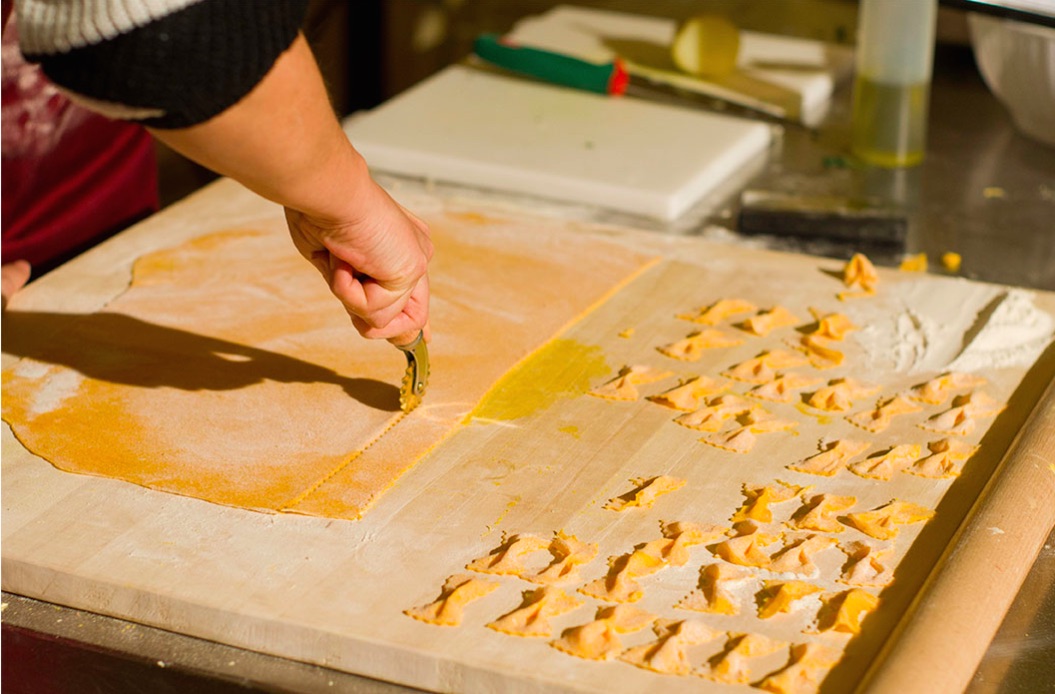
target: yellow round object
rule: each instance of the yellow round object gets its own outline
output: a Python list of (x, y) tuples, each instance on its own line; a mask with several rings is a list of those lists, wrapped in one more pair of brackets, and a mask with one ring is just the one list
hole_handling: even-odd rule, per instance
[(671, 48), (671, 57), (678, 68), (690, 74), (700, 77), (719, 77), (730, 73), (735, 69), (739, 48), (740, 38), (738, 28), (726, 18), (714, 15), (698, 15), (686, 21), (679, 26)]

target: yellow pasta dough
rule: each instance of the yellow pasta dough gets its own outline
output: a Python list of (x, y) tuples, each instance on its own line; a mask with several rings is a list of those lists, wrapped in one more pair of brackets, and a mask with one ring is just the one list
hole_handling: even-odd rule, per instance
[(598, 552), (598, 545), (594, 543), (585, 543), (572, 536), (567, 535), (562, 532), (558, 532), (550, 543), (548, 549), (554, 560), (545, 568), (536, 574), (521, 574), (522, 577), (531, 582), (548, 584), (575, 580), (579, 578), (578, 567), (591, 561), (595, 558)]
[(906, 469), (920, 458), (922, 449), (919, 444), (901, 444), (893, 447), (887, 451), (875, 456), (859, 461), (848, 466), (851, 472), (861, 477), (886, 481), (890, 480), (895, 473)]
[(931, 454), (918, 460), (910, 467), (903, 471), (917, 476), (937, 479), (954, 477), (959, 475), (964, 462), (971, 457), (978, 447), (958, 439), (944, 438), (927, 444)]
[(824, 676), (840, 659), (841, 655), (839, 651), (823, 644), (811, 642), (791, 645), (789, 663), (779, 671), (764, 678), (757, 686), (761, 689), (778, 694), (812, 694), (817, 691)]
[(724, 632), (716, 630), (697, 620), (664, 620), (656, 620), (653, 630), (657, 636), (656, 641), (628, 649), (619, 656), (620, 660), (641, 668), (664, 674), (688, 675), (692, 668), (688, 655), (689, 647), (711, 641), (724, 635)]
[(762, 384), (774, 380), (778, 375), (777, 371), (793, 368), (804, 365), (808, 361), (803, 355), (785, 350), (774, 350), (761, 353), (755, 357), (740, 363), (723, 372), (722, 375), (734, 380), (756, 384)]
[(875, 394), (879, 391), (878, 387), (866, 385), (849, 378), (841, 378), (830, 381), (827, 386), (821, 388), (811, 394), (807, 401), (810, 406), (825, 411), (845, 411), (851, 409), (853, 405), (853, 400)]
[(465, 605), (490, 593), (498, 587), (498, 583), (477, 578), (463, 574), (450, 576), (445, 582), (439, 598), (426, 605), (405, 610), (404, 614), (421, 621), (442, 626), (458, 626), (462, 621)]
[(847, 465), (853, 458), (866, 450), (870, 446), (868, 442), (850, 439), (841, 439), (836, 441), (828, 443), (823, 451), (802, 461), (787, 465), (788, 469), (810, 474), (825, 476), (832, 476)]
[(701, 576), (698, 590), (693, 591), (675, 605), (676, 608), (708, 613), (733, 615), (739, 613), (739, 600), (732, 591), (752, 578), (752, 574), (744, 570), (728, 564), (713, 563), (703, 566), (700, 572)]
[(875, 295), (879, 280), (878, 274), (874, 266), (865, 255), (858, 253), (853, 255), (844, 267), (843, 274), (843, 282), (847, 287), (860, 289), (857, 291), (844, 291), (837, 294), (837, 298), (841, 301), (852, 298)]
[(777, 480), (775, 485), (770, 485), (751, 487), (743, 485), (743, 493), (746, 498), (744, 505), (734, 514), (730, 520), (735, 523), (741, 521), (749, 520), (761, 523), (767, 523), (772, 521), (772, 512), (770, 508), (770, 504), (785, 502), (796, 498), (806, 490), (806, 488)]
[(957, 372), (950, 372), (941, 375), (924, 383), (914, 387), (909, 392), (909, 397), (914, 400), (935, 405), (944, 403), (958, 390), (979, 387), (986, 384), (987, 380), (983, 377), (972, 374)]
[(752, 397), (775, 402), (790, 403), (796, 401), (801, 390), (817, 384), (821, 379), (793, 373), (777, 375), (772, 381), (756, 386), (749, 390), (747, 394)]
[(879, 597), (868, 592), (857, 588), (852, 588), (845, 591), (839, 592), (824, 599), (824, 605), (818, 614), (818, 620), (817, 629), (818, 633), (833, 631), (852, 634), (860, 633), (862, 620), (879, 605)]
[(803, 536), (785, 536), (785, 542), (784, 547), (774, 553), (770, 558), (769, 570), (782, 573), (789, 573), (808, 576), (816, 575), (818, 571), (813, 559), (816, 554), (837, 544), (835, 539), (824, 535), (810, 534)]
[(641, 365), (623, 367), (615, 378), (590, 391), (588, 394), (605, 399), (620, 401), (633, 401), (638, 399), (639, 395), (635, 386), (647, 384), (659, 381), (671, 376), (672, 372), (660, 370), (649, 366)]
[(803, 598), (813, 594), (821, 592), (822, 588), (813, 584), (797, 580), (766, 580), (760, 594), (757, 615), (760, 619), (768, 619), (778, 614), (790, 612), (796, 608), (796, 604)]
[(681, 488), (686, 482), (685, 480), (663, 475), (651, 478), (632, 478), (631, 483), (635, 485), (634, 489), (621, 496), (610, 499), (603, 508), (619, 512), (631, 508), (651, 508), (658, 497)]
[(756, 306), (742, 299), (722, 299), (709, 306), (699, 309), (696, 313), (678, 314), (677, 318), (705, 325), (716, 325), (727, 318), (756, 311)]
[(666, 356), (683, 361), (698, 361), (708, 349), (730, 347), (740, 344), (744, 341), (716, 329), (708, 329), (692, 333), (683, 339), (657, 348), (658, 351)]
[(574, 656), (591, 660), (605, 660), (615, 656), (623, 650), (618, 634), (639, 631), (650, 625), (657, 618), (653, 614), (625, 605), (600, 608), (594, 621), (564, 630), (560, 638), (549, 643), (552, 647)]
[(852, 507), (856, 502), (856, 497), (835, 495), (826, 493), (813, 496), (807, 503), (793, 515), (789, 525), (795, 528), (803, 530), (815, 530), (825, 532), (843, 532), (844, 527), (838, 520), (836, 515)]
[(720, 558), (733, 564), (751, 567), (768, 568), (771, 562), (770, 557), (761, 549), (777, 540), (776, 536), (760, 533), (760, 526), (751, 521), (743, 521), (735, 525), (732, 531), (734, 536), (711, 547), (712, 552)]
[(840, 545), (840, 549), (847, 555), (847, 562), (838, 581), (844, 583), (855, 586), (883, 587), (889, 584), (893, 578), (892, 569), (885, 563), (887, 558), (892, 552), (892, 548), (878, 548), (861, 540)]
[(680, 416), (673, 420), (679, 425), (696, 430), (714, 432), (720, 431), (729, 420), (751, 411), (758, 409), (758, 405), (738, 395), (732, 394), (727, 394), (714, 397), (707, 401), (706, 406)]
[(799, 322), (798, 318), (785, 307), (778, 305), (770, 309), (761, 312), (744, 320), (740, 327), (749, 332), (759, 336), (766, 336), (774, 330), (794, 325)]
[(722, 653), (717, 655), (701, 670), (697, 674), (706, 679), (722, 683), (745, 684), (753, 680), (750, 659), (775, 653), (786, 645), (782, 642), (774, 640), (760, 634), (732, 634), (728, 640)]
[(700, 402), (705, 398), (720, 392), (725, 389), (725, 385), (715, 379), (705, 376), (696, 376), (662, 393), (648, 397), (648, 400), (673, 409), (687, 412), (695, 410), (700, 407)]
[(813, 335), (837, 341), (844, 340), (847, 334), (858, 329), (846, 315), (841, 313), (831, 313), (825, 314), (818, 309), (811, 307), (810, 312), (817, 321), (817, 327), (809, 332)]
[(582, 601), (565, 593), (562, 589), (552, 586), (544, 586), (537, 589), (524, 592), (522, 602), (519, 607), (487, 625), (491, 629), (507, 634), (528, 637), (548, 637), (553, 633), (549, 619), (569, 612), (582, 605)]
[(901, 525), (912, 524), (929, 520), (935, 513), (931, 510), (912, 503), (894, 499), (889, 503), (871, 511), (849, 514), (846, 518), (849, 525), (870, 536), (882, 540), (889, 540), (897, 536)]
[(502, 544), (497, 548), (487, 555), (474, 560), (466, 565), (467, 569), (483, 573), (502, 575), (522, 575), (527, 570), (524, 564), (525, 557), (530, 554), (547, 550), (550, 543), (538, 536), (514, 534), (503, 538)]
[(897, 395), (884, 401), (874, 409), (870, 411), (863, 411), (846, 417), (848, 422), (873, 433), (878, 433), (888, 428), (894, 417), (920, 411), (920, 407), (901, 395)]

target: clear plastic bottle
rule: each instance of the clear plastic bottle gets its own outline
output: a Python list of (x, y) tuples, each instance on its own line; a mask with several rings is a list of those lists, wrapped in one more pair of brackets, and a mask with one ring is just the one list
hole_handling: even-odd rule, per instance
[(888, 168), (912, 166), (920, 163), (924, 156), (930, 84), (932, 69), (937, 0), (860, 0), (851, 140), (853, 152), (867, 163)]

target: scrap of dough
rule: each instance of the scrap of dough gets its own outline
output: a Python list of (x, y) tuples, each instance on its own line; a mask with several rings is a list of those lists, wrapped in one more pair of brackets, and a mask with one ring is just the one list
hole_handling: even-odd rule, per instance
[(896, 395), (883, 402), (871, 411), (862, 411), (846, 417), (847, 421), (854, 425), (873, 433), (878, 433), (888, 428), (892, 420), (896, 416), (920, 411), (920, 407), (901, 395)]
[(777, 376), (779, 371), (804, 365), (808, 361), (803, 355), (785, 350), (772, 350), (763, 352), (755, 357), (735, 365), (721, 374), (727, 377), (739, 381), (756, 384), (762, 384), (774, 380)]
[(909, 392), (908, 398), (924, 403), (935, 405), (944, 403), (953, 395), (955, 391), (970, 388), (980, 387), (986, 384), (987, 380), (983, 377), (968, 373), (960, 372), (948, 372), (917, 386), (913, 387)]
[(823, 493), (814, 496), (800, 509), (793, 515), (789, 523), (792, 527), (802, 530), (813, 530), (825, 532), (843, 532), (844, 526), (836, 519), (836, 514), (849, 509), (856, 503), (856, 496), (845, 496)]
[(729, 347), (742, 344), (743, 340), (717, 329), (707, 329), (702, 331), (695, 332), (680, 340), (656, 348), (660, 353), (672, 358), (684, 361), (698, 361), (708, 349)]
[(490, 593), (500, 585), (496, 582), (480, 579), (464, 574), (457, 574), (449, 577), (444, 583), (439, 598), (429, 604), (404, 610), (404, 614), (421, 621), (442, 626), (458, 626), (462, 620), (465, 605)]
[(845, 291), (837, 293), (837, 298), (841, 301), (852, 298), (874, 295), (879, 281), (878, 274), (874, 266), (865, 255), (858, 253), (853, 255), (844, 267), (843, 274), (843, 282), (848, 287), (858, 287), (861, 291)]
[(757, 311), (756, 306), (742, 299), (722, 299), (707, 307), (701, 308), (695, 313), (677, 314), (677, 318), (705, 325), (715, 325), (728, 318), (736, 315)]
[(899, 265), (899, 270), (903, 272), (926, 272), (928, 265), (928, 259), (926, 253), (921, 252), (917, 254), (906, 256)]
[(846, 523), (871, 537), (882, 540), (890, 540), (897, 536), (901, 525), (912, 524), (929, 520), (934, 515), (934, 511), (918, 505), (896, 499), (878, 508), (870, 511), (850, 514), (846, 515)]
[(700, 403), (702, 399), (715, 394), (725, 389), (725, 385), (715, 379), (705, 376), (696, 376), (662, 393), (647, 397), (648, 400), (673, 409), (688, 412), (695, 410), (700, 407)]
[(761, 689), (778, 694), (812, 694), (817, 691), (824, 676), (841, 659), (841, 654), (837, 649), (818, 643), (811, 642), (791, 645), (789, 661), (784, 668), (767, 676), (757, 686)]
[(672, 539), (664, 538), (660, 540), (641, 544), (628, 553), (609, 558), (609, 570), (605, 577), (590, 582), (578, 589), (582, 594), (602, 600), (624, 603), (635, 602), (644, 595), (636, 579), (650, 575), (668, 566), (669, 562), (663, 555), (664, 550), (669, 550)]
[(761, 312), (744, 320), (739, 327), (753, 334), (764, 337), (774, 330), (799, 323), (799, 319), (786, 308), (778, 304), (770, 309)]
[(697, 620), (678, 620), (660, 619), (654, 624), (653, 629), (657, 636), (656, 641), (631, 648), (621, 654), (619, 659), (641, 668), (664, 674), (681, 675), (688, 675), (692, 669), (688, 655), (688, 649), (692, 646), (706, 643), (724, 635), (724, 632), (716, 630)]
[(824, 535), (810, 534), (803, 537), (785, 536), (785, 546), (773, 554), (768, 569), (775, 572), (813, 576), (817, 574), (818, 570), (812, 559), (818, 553), (837, 544), (835, 539)]
[(807, 402), (812, 407), (825, 411), (844, 411), (850, 409), (853, 405), (853, 400), (860, 397), (865, 397), (876, 394), (880, 387), (867, 385), (850, 378), (832, 379), (827, 386), (823, 387), (812, 393)]
[(659, 381), (671, 376), (672, 372), (660, 370), (646, 365), (635, 365), (633, 366), (624, 366), (615, 378), (588, 392), (588, 394), (605, 399), (619, 401), (636, 401), (639, 395), (635, 385), (643, 385)]
[(821, 452), (802, 461), (790, 464), (786, 468), (800, 472), (825, 476), (832, 476), (847, 465), (851, 459), (863, 452), (871, 445), (867, 442), (850, 439), (841, 439), (828, 444), (826, 449)]
[(502, 575), (523, 575), (527, 570), (523, 563), (526, 556), (530, 554), (548, 549), (550, 543), (538, 536), (514, 534), (508, 537), (504, 536), (501, 545), (487, 555), (474, 560), (466, 565), (466, 569), (483, 573)]
[(744, 414), (744, 421), (742, 426), (728, 432), (719, 432), (707, 434), (699, 439), (702, 443), (724, 450), (737, 453), (749, 453), (756, 441), (756, 434), (760, 434), (787, 431), (797, 427), (798, 421), (780, 419), (760, 409), (755, 409)]
[(709, 548), (715, 555), (728, 562), (742, 566), (768, 568), (771, 562), (771, 558), (760, 549), (770, 544), (776, 540), (777, 536), (760, 533), (760, 526), (751, 521), (744, 521), (734, 525), (732, 531), (734, 535), (729, 539), (714, 545)]
[(592, 561), (598, 553), (598, 543), (585, 543), (572, 536), (567, 535), (562, 532), (557, 532), (547, 548), (553, 557), (551, 564), (536, 574), (530, 575), (521, 574), (522, 578), (531, 582), (547, 584), (574, 580), (578, 580), (579, 576), (578, 567)]
[(893, 549), (889, 547), (881, 549), (862, 541), (856, 541), (839, 545), (839, 547), (847, 556), (847, 561), (838, 582), (856, 586), (881, 587), (889, 585), (893, 578), (892, 568), (885, 564), (886, 558), (892, 553)]
[(750, 659), (771, 654), (784, 647), (785, 643), (774, 640), (760, 634), (732, 634), (726, 644), (723, 652), (713, 657), (707, 665), (696, 673), (703, 678), (717, 682), (735, 684), (746, 684), (753, 679), (750, 669)]
[(831, 369), (841, 365), (844, 360), (844, 353), (829, 345), (833, 340), (814, 334), (808, 334), (800, 337), (797, 343), (791, 343), (796, 348), (804, 352), (811, 366), (819, 370)]
[(822, 598), (824, 604), (818, 614), (817, 634), (831, 631), (853, 634), (860, 634), (862, 620), (880, 604), (878, 596), (858, 588), (853, 588)]
[(679, 425), (696, 430), (714, 432), (720, 431), (727, 421), (758, 408), (758, 405), (738, 395), (732, 394), (727, 394), (711, 398), (704, 407), (677, 417), (674, 421)]
[(779, 375), (771, 381), (754, 387), (747, 392), (748, 396), (775, 402), (790, 403), (797, 399), (798, 391), (816, 384), (822, 379), (792, 373), (788, 373)]
[(776, 479), (776, 485), (769, 485), (750, 487), (746, 484), (741, 488), (745, 498), (745, 503), (729, 520), (734, 523), (749, 520), (761, 523), (768, 523), (772, 521), (772, 512), (769, 508), (770, 504), (785, 502), (796, 498), (809, 488), (790, 484)]
[(725, 527), (715, 524), (701, 525), (696, 523), (684, 521), (667, 522), (661, 523), (662, 540), (653, 541), (660, 557), (667, 561), (670, 565), (681, 566), (688, 562), (689, 556), (688, 548), (710, 542), (722, 536), (729, 530)]
[(739, 613), (738, 600), (732, 589), (753, 578), (752, 574), (744, 570), (728, 564), (713, 563), (701, 567), (699, 588), (690, 593), (675, 605), (676, 608), (708, 613), (734, 615)]
[(896, 472), (905, 470), (920, 458), (922, 451), (920, 444), (901, 444), (893, 447), (884, 453), (859, 461), (848, 466), (849, 471), (861, 477), (886, 481), (891, 479)]
[(537, 589), (523, 592), (521, 605), (517, 608), (487, 625), (491, 629), (511, 635), (529, 637), (548, 637), (553, 633), (549, 619), (567, 613), (581, 606), (582, 602), (559, 588), (552, 586), (544, 586)]
[(561, 651), (580, 658), (592, 660), (607, 660), (623, 650), (618, 634), (638, 631), (647, 627), (656, 619), (656, 615), (625, 605), (599, 608), (594, 621), (564, 630), (560, 638), (549, 643), (551, 646)]
[(803, 598), (822, 591), (822, 587), (799, 580), (766, 580), (763, 585), (763, 589), (760, 593), (757, 615), (760, 619), (767, 619), (781, 613), (788, 613), (796, 608), (796, 604)]
[(659, 496), (675, 491), (685, 485), (686, 480), (663, 475), (651, 478), (633, 478), (631, 482), (636, 488), (620, 496), (610, 499), (603, 508), (620, 512), (632, 507), (651, 508)]
[(954, 398), (952, 407), (944, 412), (935, 415), (918, 425), (921, 429), (937, 433), (960, 435), (966, 435), (973, 431), (976, 425), (976, 419), (993, 417), (1005, 409), (1006, 405), (997, 401), (981, 391), (974, 392)]
[(750, 452), (756, 441), (756, 437), (750, 426), (743, 426), (729, 432), (711, 433), (701, 437), (699, 441), (716, 448), (731, 452), (744, 454)]
[(818, 323), (816, 328), (809, 333), (813, 335), (841, 342), (849, 333), (859, 328), (843, 313), (831, 313), (825, 314), (818, 309), (810, 307), (809, 311)]
[(923, 477), (936, 479), (956, 477), (960, 474), (963, 463), (971, 457), (978, 447), (958, 439), (944, 438), (927, 444), (932, 455), (920, 459), (904, 472)]

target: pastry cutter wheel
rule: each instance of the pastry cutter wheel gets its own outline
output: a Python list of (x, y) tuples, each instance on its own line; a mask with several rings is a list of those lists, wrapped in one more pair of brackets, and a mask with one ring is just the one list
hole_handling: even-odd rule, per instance
[(419, 405), (423, 396), (427, 385), (430, 372), (427, 346), (422, 332), (419, 332), (416, 338), (408, 344), (396, 346), (405, 353), (407, 360), (407, 365), (400, 389), (400, 409), (407, 414)]

